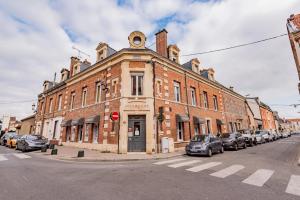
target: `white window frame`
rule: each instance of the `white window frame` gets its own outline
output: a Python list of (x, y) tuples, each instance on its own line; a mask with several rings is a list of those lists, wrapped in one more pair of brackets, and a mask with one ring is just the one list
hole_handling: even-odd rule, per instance
[(203, 96), (204, 108), (209, 108), (208, 99), (208, 93), (205, 91), (203, 91)]
[(196, 92), (195, 88), (192, 87), (191, 90), (191, 102), (192, 106), (196, 106)]
[[(137, 72), (135, 73), (130, 73), (131, 75), (131, 96), (143, 96), (144, 90), (144, 83), (143, 85), (144, 79), (144, 73), (141, 73)], [(141, 90), (141, 94), (139, 94), (139, 77), (141, 77), (141, 84), (140, 86)], [(133, 84), (135, 78), (135, 92), (134, 94), (133, 88), (134, 88)]]
[(181, 94), (180, 87), (180, 83), (176, 81), (174, 81), (174, 99), (176, 102), (180, 102), (181, 100), (181, 95), (180, 92)]
[(53, 98), (50, 98), (49, 107), (49, 113), (52, 113), (53, 109)]
[(100, 103), (101, 102), (102, 90), (101, 82), (98, 82), (96, 85), (96, 90), (95, 101), (96, 103)]
[(71, 100), (70, 98), (71, 103), (70, 104), (70, 108), (71, 110), (74, 109), (75, 101), (75, 96), (76, 96), (75, 92), (72, 92), (71, 95)]
[(216, 111), (218, 111), (218, 106), (217, 95), (213, 95), (214, 109)]
[(84, 107), (87, 105), (87, 91), (88, 93), (87, 88), (84, 88), (82, 91), (82, 99), (81, 106)]
[(62, 110), (62, 94), (61, 94), (59, 95), (58, 96), (58, 111)]

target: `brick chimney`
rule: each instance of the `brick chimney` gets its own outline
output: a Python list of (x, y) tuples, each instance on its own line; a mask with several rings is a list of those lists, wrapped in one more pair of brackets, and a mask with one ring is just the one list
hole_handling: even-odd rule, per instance
[(154, 35), (156, 35), (156, 52), (162, 56), (164, 57), (168, 57), (167, 46), (167, 34), (168, 32), (164, 29), (163, 29)]

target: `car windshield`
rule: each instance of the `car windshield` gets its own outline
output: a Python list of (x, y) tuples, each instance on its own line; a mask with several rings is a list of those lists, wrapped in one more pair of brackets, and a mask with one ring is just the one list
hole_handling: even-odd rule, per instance
[(43, 136), (37, 135), (31, 135), (27, 136), (27, 139), (32, 140), (36, 140), (45, 139)]
[(261, 134), (263, 132), (259, 131), (256, 131), (255, 134)]
[(196, 142), (205, 142), (209, 140), (209, 137), (206, 135), (196, 135), (196, 137), (195, 135), (191, 141)]
[(233, 133), (226, 133), (222, 135), (222, 138), (235, 138), (235, 134)]

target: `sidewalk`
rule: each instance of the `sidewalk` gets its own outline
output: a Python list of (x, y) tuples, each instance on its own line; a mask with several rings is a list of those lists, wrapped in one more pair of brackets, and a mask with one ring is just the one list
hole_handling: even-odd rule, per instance
[[(144, 153), (130, 153), (126, 154), (106, 153), (101, 153), (100, 151), (87, 149), (82, 149), (74, 147), (58, 146), (54, 147), (59, 150), (57, 155), (51, 155), (51, 149), (48, 149), (45, 153), (40, 151), (32, 152), (33, 154), (38, 155), (42, 157), (51, 159), (69, 161), (89, 162), (106, 161), (132, 161), (145, 160), (149, 160), (153, 159), (153, 160), (169, 158), (178, 156), (186, 154), (184, 150), (179, 150), (175, 152), (171, 153), (167, 153), (153, 154), (152, 155)], [(84, 150), (84, 157), (78, 158), (77, 155), (79, 150)]]

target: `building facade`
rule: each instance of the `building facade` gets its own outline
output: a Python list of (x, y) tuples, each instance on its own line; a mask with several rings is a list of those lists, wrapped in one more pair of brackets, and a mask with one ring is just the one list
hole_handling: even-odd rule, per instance
[[(246, 102), (250, 109), (253, 115), (254, 120), (254, 124), (251, 126), (254, 126), (253, 130), (259, 130), (263, 129), (263, 125), (261, 113), (260, 106), (260, 102), (258, 97), (247, 97), (246, 100)], [(248, 116), (251, 118), (251, 115), (250, 112)]]
[[(287, 29), (293, 55), (295, 62), (298, 74), (299, 81), (300, 79), (300, 14), (295, 15), (293, 14), (287, 20)], [(300, 93), (300, 81), (298, 84), (298, 89)]]
[[(96, 49), (97, 55), (97, 62), (92, 65), (86, 61), (82, 61), (72, 56), (69, 69), (62, 70), (62, 77), (60, 82), (44, 82), (44, 90), (39, 96), (38, 107), (36, 119), (36, 129), (47, 138), (59, 140), (66, 146), (74, 146), (105, 151), (124, 153), (131, 152), (140, 152), (153, 153), (162, 151), (162, 141), (168, 141), (170, 149), (184, 147), (192, 137), (198, 134), (219, 134), (249, 128), (249, 124), (244, 97), (232, 90), (223, 86), (214, 79), (214, 70), (210, 68), (206, 69), (202, 67), (197, 59), (193, 59), (181, 66), (179, 59), (180, 49), (175, 45), (168, 45), (166, 29), (156, 33), (156, 51), (146, 48), (145, 44), (146, 38), (143, 33), (136, 31), (131, 33), (128, 38), (130, 47), (116, 51), (105, 43), (99, 43)], [(119, 120), (113, 121), (110, 116), (114, 112), (119, 113)]]
[(20, 120), (21, 122), (21, 126), (19, 132), (19, 134), (34, 134), (35, 132), (35, 115), (30, 115), (32, 116), (29, 116)]
[(260, 102), (260, 110), (262, 119), (263, 127), (264, 130), (269, 130), (267, 131), (275, 132), (276, 128), (275, 126), (275, 122), (273, 112), (270, 108), (270, 107), (265, 104), (262, 102)]

